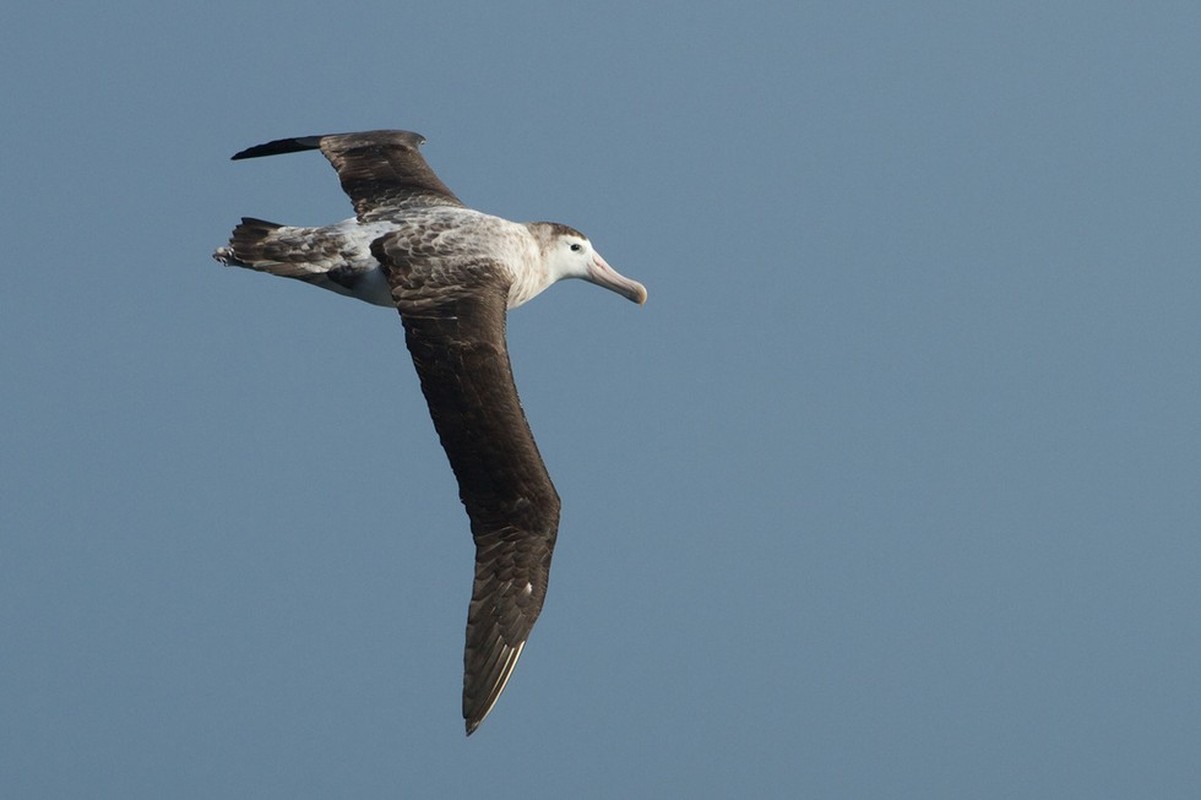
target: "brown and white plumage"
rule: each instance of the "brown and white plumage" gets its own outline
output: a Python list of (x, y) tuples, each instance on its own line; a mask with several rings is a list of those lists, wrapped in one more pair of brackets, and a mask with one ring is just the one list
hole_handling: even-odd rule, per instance
[(234, 160), (320, 148), (333, 165), (355, 209), (356, 218), (321, 228), (299, 228), (246, 217), (214, 257), (223, 263), (305, 280), (336, 292), (400, 310), (406, 339), (436, 430), (456, 476), (476, 546), (476, 568), (466, 634), (463, 711), (468, 735), (486, 718), (507, 683), (544, 603), (561, 504), (525, 419), (514, 384), (505, 339), (506, 311), (531, 299), (558, 279), (584, 278), (642, 304), (646, 289), (614, 271), (577, 230), (557, 223), (516, 223), (469, 209), (439, 180), (417, 149), (425, 139), (406, 131), (375, 131), (278, 140), (239, 152)]

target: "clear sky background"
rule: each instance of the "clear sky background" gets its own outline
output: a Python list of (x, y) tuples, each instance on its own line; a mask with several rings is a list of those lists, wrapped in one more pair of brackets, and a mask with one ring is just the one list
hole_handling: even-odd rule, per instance
[[(5, 279), (0, 312), (0, 795), (13, 798), (416, 797), (1194, 797), (1201, 782), (1201, 54), (1197, 3), (672, 3), (217, 3), (8, 3), (0, 13), (0, 165)], [(517, 220), (557, 219), (586, 231), (611, 264), (650, 289), (644, 309), (580, 281), (557, 286), (510, 317), (510, 344), (525, 408), (565, 506), (548, 603), (507, 692), (477, 735), (464, 738), (458, 703), (472, 552), (468, 527), (393, 313), (278, 278), (224, 268), (209, 259), (241, 215), (316, 225), (351, 215), (332, 170), (317, 153), (232, 164), (234, 151), (279, 137), (384, 127), (421, 131), (435, 170), (470, 205)]]

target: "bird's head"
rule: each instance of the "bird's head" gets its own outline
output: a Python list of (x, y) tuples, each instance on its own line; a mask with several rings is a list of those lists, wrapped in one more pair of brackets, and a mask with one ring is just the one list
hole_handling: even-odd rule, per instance
[(625, 277), (612, 268), (596, 251), (587, 237), (573, 228), (557, 223), (535, 223), (539, 228), (539, 238), (551, 282), (569, 278), (580, 278), (613, 291), (641, 305), (647, 300), (647, 291), (641, 283)]

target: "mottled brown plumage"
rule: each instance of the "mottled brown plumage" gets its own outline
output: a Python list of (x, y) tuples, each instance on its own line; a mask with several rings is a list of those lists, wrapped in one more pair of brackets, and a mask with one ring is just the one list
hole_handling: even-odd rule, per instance
[(351, 199), (359, 220), (365, 222), (388, 217), (393, 210), (424, 205), (462, 205), (458, 198), (435, 174), (418, 149), (426, 141), (422, 135), (407, 131), (379, 130), (353, 133), (281, 139), (243, 150), (231, 157), (236, 160), (286, 153), (320, 149), (337, 171), (343, 189)]
[(436, 429), (456, 477), (476, 546), (476, 567), (466, 633), (463, 710), (468, 735), (473, 732), (492, 709), (510, 677), (544, 603), (561, 504), (526, 421), (513, 380), (505, 339), (506, 310), (532, 298), (558, 279), (579, 276), (642, 303), (646, 289), (614, 272), (576, 229), (556, 223), (514, 223), (464, 207), (428, 166), (417, 149), (424, 139), (411, 131), (375, 131), (277, 140), (239, 152), (235, 160), (319, 148), (333, 164), (356, 210), (356, 219), (321, 228), (296, 228), (244, 217), (228, 244), (213, 254), (220, 262), (299, 279), (380, 305), (399, 309), (409, 349)]
[[(487, 264), (462, 272), (466, 283), (437, 285), (403, 267), (393, 270), (393, 283), (410, 351), (437, 431), (460, 486), (460, 497), (467, 511), (476, 548), (476, 569), (466, 635), (463, 713), (470, 734), (482, 721), (503, 690), (544, 603), (561, 503), (527, 424), (513, 381), (504, 333), (508, 285), (502, 269)], [(389, 239), (376, 243), (386, 258)]]

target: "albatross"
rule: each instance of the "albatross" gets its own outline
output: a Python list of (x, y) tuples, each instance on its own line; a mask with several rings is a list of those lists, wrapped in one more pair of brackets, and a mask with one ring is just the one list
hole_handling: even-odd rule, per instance
[(611, 290), (641, 306), (647, 298), (645, 287), (615, 271), (577, 229), (555, 222), (516, 223), (466, 207), (437, 176), (419, 152), (425, 137), (409, 131), (384, 130), (279, 139), (238, 152), (233, 161), (317, 149), (330, 161), (354, 207), (355, 217), (325, 227), (296, 227), (244, 216), (226, 245), (213, 252), (218, 262), (299, 280), (373, 304), (397, 308), (433, 423), (457, 480), (476, 548), (474, 579), (466, 630), (462, 711), (468, 736), (486, 719), (505, 688), (543, 606), (560, 515), (560, 501), (525, 418), (513, 380), (505, 336), (506, 310), (522, 305), (559, 280), (577, 277)]

